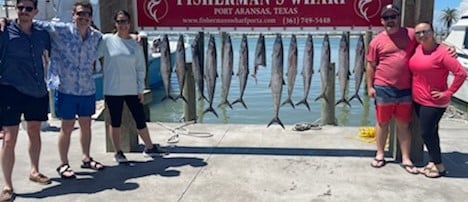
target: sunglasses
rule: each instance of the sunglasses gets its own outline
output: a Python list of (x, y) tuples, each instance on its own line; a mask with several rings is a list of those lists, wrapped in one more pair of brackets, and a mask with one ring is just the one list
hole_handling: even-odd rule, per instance
[(114, 21), (118, 24), (128, 24), (129, 21), (127, 20), (116, 20)]
[(423, 30), (415, 32), (415, 36), (416, 34), (417, 36), (423, 34), (421, 35), (426, 35), (432, 32), (432, 30)]
[(399, 16), (396, 14), (392, 15), (386, 16), (382, 16), (383, 21), (384, 20), (388, 20), (392, 19), (393, 20), (397, 18)]
[(92, 15), (91, 12), (87, 11), (78, 11), (80, 12), (76, 12), (76, 15), (80, 17), (88, 17)]
[(32, 12), (34, 9), (34, 7), (24, 6), (17, 6), (16, 8), (20, 11)]

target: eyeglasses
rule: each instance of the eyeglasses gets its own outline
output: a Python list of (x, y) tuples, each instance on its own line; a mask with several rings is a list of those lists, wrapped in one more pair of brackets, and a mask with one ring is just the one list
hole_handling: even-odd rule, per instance
[(432, 32), (432, 30), (423, 30), (415, 32), (415, 36), (416, 34), (417, 36), (422, 34), (425, 35), (426, 35)]
[(91, 12), (87, 11), (80, 11), (76, 12), (76, 15), (80, 17), (88, 17), (92, 15)]
[(34, 7), (24, 6), (17, 6), (16, 8), (20, 11), (32, 12), (34, 9)]
[(129, 21), (127, 20), (115, 20), (116, 23), (121, 25), (124, 24), (128, 24)]
[(393, 20), (397, 18), (399, 16), (396, 14), (393, 15), (385, 16), (380, 17), (384, 20), (388, 20), (392, 19)]

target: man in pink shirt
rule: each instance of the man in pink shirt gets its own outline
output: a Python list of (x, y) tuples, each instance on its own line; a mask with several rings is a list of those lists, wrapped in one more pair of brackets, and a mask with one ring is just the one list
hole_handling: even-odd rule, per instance
[(384, 149), (386, 142), (390, 120), (394, 117), (396, 122), (398, 139), (400, 144), (402, 156), (402, 166), (408, 172), (414, 174), (419, 173), (410, 158), (411, 136), (409, 125), (412, 118), (411, 76), (408, 66), (409, 57), (413, 54), (416, 44), (414, 36), (414, 30), (411, 28), (405, 28), (400, 26), (400, 11), (398, 7), (390, 4), (383, 8), (381, 14), (381, 22), (385, 30), (377, 35), (371, 42), (366, 57), (368, 63), (366, 68), (368, 95), (375, 99), (376, 111), (376, 137), (377, 153), (370, 166), (377, 168), (383, 167), (386, 163), (384, 156)]

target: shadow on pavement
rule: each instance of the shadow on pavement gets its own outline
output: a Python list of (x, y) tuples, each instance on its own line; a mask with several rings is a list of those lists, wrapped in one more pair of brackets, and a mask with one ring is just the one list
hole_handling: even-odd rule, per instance
[(468, 178), (468, 154), (466, 153), (455, 152), (443, 153), (442, 154), (442, 160), (447, 170), (447, 174), (446, 177), (461, 178)]
[(134, 190), (140, 186), (136, 183), (126, 182), (131, 179), (144, 177), (154, 175), (158, 175), (166, 177), (175, 177), (180, 175), (180, 171), (173, 168), (189, 165), (193, 167), (200, 167), (208, 165), (202, 158), (182, 157), (168, 157), (166, 158), (156, 157), (152, 160), (148, 161), (130, 161), (126, 164), (111, 166), (107, 166), (103, 171), (76, 172), (77, 178), (75, 179), (70, 179), (52, 178), (52, 180), (59, 183), (58, 185), (48, 187), (38, 192), (30, 193), (17, 193), (17, 197), (30, 198), (43, 198), (62, 195), (80, 193), (91, 194), (107, 190), (113, 189), (121, 191)]
[(362, 157), (373, 157), (375, 154), (375, 150), (346, 149), (335, 149), (313, 148), (296, 148), (274, 147), (208, 147), (204, 146), (200, 147), (190, 146), (174, 146), (166, 148), (172, 153), (179, 153), (202, 154), (217, 154), (230, 155), (228, 154), (237, 155), (264, 155), (287, 156), (322, 156), (337, 157), (341, 156)]

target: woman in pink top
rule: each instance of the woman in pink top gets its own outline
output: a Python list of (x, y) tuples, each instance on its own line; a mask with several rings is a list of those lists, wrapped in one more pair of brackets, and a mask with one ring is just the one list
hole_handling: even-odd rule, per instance
[[(460, 63), (444, 48), (438, 44), (434, 37), (433, 28), (431, 24), (426, 22), (422, 22), (415, 26), (415, 33), (416, 39), (419, 44), (409, 62), (410, 71), (412, 72), (412, 97), (415, 104), (414, 105), (420, 126), (420, 132), (429, 154), (430, 158), (428, 164), (419, 171), (427, 177), (434, 178), (444, 176), (446, 171), (441, 159), (440, 138), (439, 140), (438, 125), (440, 120), (450, 102), (451, 97), (461, 86), (465, 80), (467, 73)], [(454, 75), (454, 79), (450, 86), (447, 85), (447, 78), (450, 71)]]

